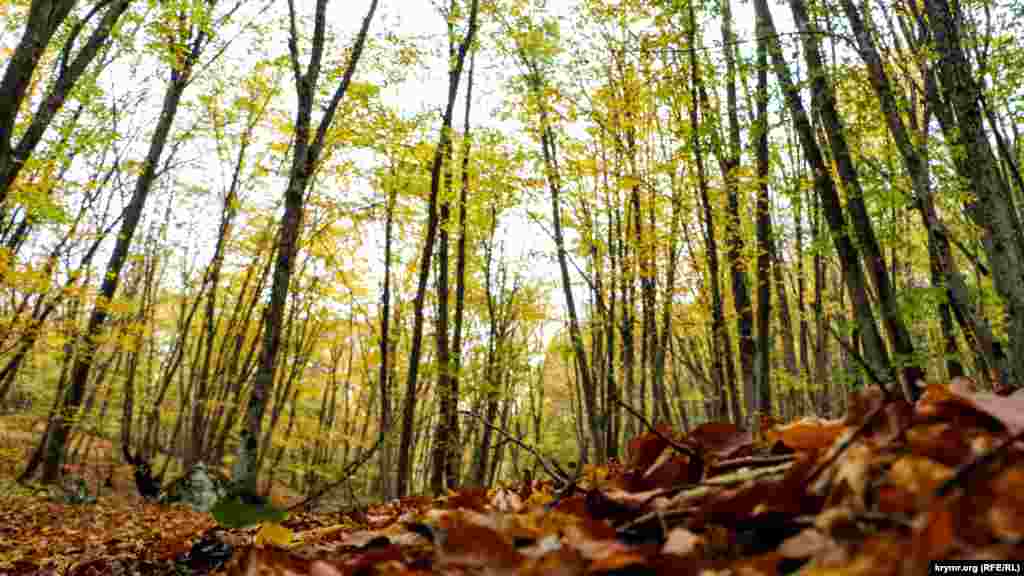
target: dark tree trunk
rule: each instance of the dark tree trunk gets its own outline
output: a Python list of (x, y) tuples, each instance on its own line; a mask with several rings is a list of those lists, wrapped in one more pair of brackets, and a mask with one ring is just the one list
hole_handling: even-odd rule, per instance
[[(737, 327), (743, 396), (747, 417), (753, 415), (756, 395), (754, 375), (755, 371), (754, 361), (756, 348), (753, 336), (754, 323), (747, 268), (745, 262), (745, 247), (741, 229), (739, 184), (737, 171), (741, 161), (741, 143), (737, 104), (736, 70), (735, 55), (736, 45), (732, 27), (731, 0), (724, 0), (722, 4), (722, 30), (726, 67), (726, 79), (728, 130), (728, 153), (716, 146), (728, 197), (727, 208), (729, 220), (725, 228), (725, 233), (732, 285), (733, 300), (737, 315)], [(739, 411), (735, 410), (735, 423), (745, 427), (747, 423)], [(702, 98), (705, 110), (710, 110), (702, 86)]]
[[(475, 67), (475, 55), (470, 56), (465, 103), (460, 195), (459, 200), (459, 237), (457, 242), (456, 283), (456, 301), (455, 322), (452, 347), (455, 355), (453, 365), (451, 388), (455, 402), (460, 398), (459, 379), (463, 364), (462, 351), (463, 329), (465, 310), (466, 278), (467, 207), (468, 192), (470, 185), (470, 156), (472, 149), (472, 141), (470, 135), (470, 118)], [(462, 468), (462, 447), (460, 442), (453, 442), (450, 446), (450, 453), (446, 474), (449, 490), (458, 484)], [(452, 410), (449, 428), (454, 431), (452, 437), (458, 439), (460, 433), (456, 410)]]
[[(390, 323), (391, 273), (393, 230), (395, 205), (397, 197), (397, 185), (393, 185), (388, 192), (385, 227), (384, 276), (381, 298), (381, 335), (379, 349), (381, 358), (378, 373), (378, 381), (380, 389), (381, 410), (380, 417), (380, 430), (382, 435), (390, 436), (392, 423), (391, 389), (389, 384), (390, 366), (394, 360), (389, 356), (391, 345)], [(380, 484), (381, 496), (385, 501), (396, 497), (392, 480), (392, 443), (386, 438), (381, 450), (381, 479)]]
[[(602, 439), (599, 415), (597, 414), (596, 391), (592, 379), (591, 368), (585, 348), (570, 277), (561, 216), (561, 189), (562, 185), (558, 157), (556, 135), (551, 123), (548, 110), (545, 104), (545, 80), (537, 62), (521, 48), (519, 54), (522, 63), (527, 70), (529, 88), (539, 105), (539, 124), (538, 128), (547, 183), (550, 196), (554, 239), (559, 267), (562, 290), (569, 319), (570, 338), (575, 357), (581, 368), (581, 383), (584, 393), (591, 436), (597, 443)], [(603, 453), (602, 447), (596, 446), (597, 453)]]
[[(848, 234), (838, 193), (815, 137), (810, 121), (781, 50), (772, 19), (766, 0), (754, 0), (758, 15), (769, 34), (769, 51), (773, 61), (775, 74), (782, 87), (792, 119), (795, 124), (806, 157), (812, 168), (815, 190), (823, 204), (825, 215), (839, 258), (845, 282), (858, 316), (858, 323), (863, 331), (867, 361), (879, 378), (894, 379), (891, 365), (875, 319), (867, 293), (867, 282), (861, 263), (858, 249)], [(815, 83), (824, 83), (822, 78)], [(820, 104), (821, 94), (816, 99)], [(819, 341), (824, 337), (819, 332)]]
[[(670, 175), (672, 199), (672, 212), (670, 230), (669, 256), (663, 300), (661, 332), (656, 351), (654, 363), (654, 385), (656, 390), (661, 389), (662, 393), (659, 403), (664, 405), (659, 407), (665, 421), (672, 422), (671, 413), (668, 403), (665, 379), (667, 351), (671, 345), (672, 312), (675, 288), (675, 279), (678, 263), (678, 253), (680, 229), (680, 220), (682, 216), (682, 191), (674, 171)], [(679, 396), (678, 382), (673, 369), (673, 378), (676, 395)], [(681, 415), (685, 420), (685, 411)]]
[(435, 151), (431, 168), (431, 185), (426, 228), (426, 237), (421, 258), (416, 296), (414, 302), (414, 322), (404, 405), (398, 468), (397, 491), (398, 496), (405, 495), (410, 483), (412, 458), (415, 397), (421, 351), (424, 316), (423, 311), (425, 295), (438, 223), (438, 198), (444, 161), (451, 146), (451, 129), (458, 88), (466, 58), (476, 32), (479, 0), (472, 0), (468, 27), (449, 72), (448, 98), (442, 119), (442, 125), (438, 145)]
[(250, 494), (256, 494), (262, 422), (268, 398), (272, 392), (277, 365), (277, 353), (281, 346), (285, 309), (303, 217), (305, 192), (311, 181), (330, 126), (341, 100), (346, 94), (365, 44), (371, 22), (379, 1), (373, 0), (364, 18), (342, 78), (329, 103), (311, 140), (313, 110), (326, 36), (326, 18), (327, 0), (317, 0), (310, 60), (304, 73), (301, 68), (298, 51), (299, 36), (293, 2), (289, 4), (290, 26), (289, 53), (298, 101), (293, 152), (285, 198), (285, 209), (278, 232), (269, 307), (265, 316), (259, 362), (246, 408), (244, 424), (239, 438), (239, 453), (234, 473), (237, 488)]
[[(758, 271), (757, 358), (755, 369), (756, 380), (754, 384), (756, 401), (753, 405), (755, 409), (751, 411), (751, 426), (759, 430), (758, 414), (767, 415), (772, 413), (770, 366), (770, 355), (772, 344), (770, 320), (771, 316), (771, 256), (774, 251), (772, 232), (768, 181), (769, 173), (769, 159), (768, 136), (769, 129), (767, 79), (767, 40), (762, 21), (757, 19), (757, 64), (758, 68), (756, 143), (757, 170), (759, 182), (756, 210), (756, 228), (758, 249), (757, 264)], [(787, 312), (785, 322), (790, 337)], [(788, 352), (793, 352), (790, 344)]]
[(56, 416), (57, 420), (49, 437), (42, 476), (43, 483), (53, 483), (59, 481), (67, 443), (72, 425), (84, 395), (98, 345), (97, 340), (110, 314), (103, 303), (112, 301), (116, 292), (125, 263), (148, 196), (156, 180), (161, 160), (178, 108), (181, 97), (188, 84), (193, 67), (198, 60), (207, 39), (205, 32), (198, 31), (193, 39), (182, 39), (190, 42), (189, 52), (180, 67), (172, 69), (159, 118), (150, 142), (142, 172), (137, 180), (102, 280), (97, 302), (90, 315), (88, 325), (80, 343), (70, 375), (70, 380), (63, 396), (62, 409)]
[[(698, 96), (702, 86), (696, 55), (696, 42), (691, 41), (689, 50), (690, 62), (691, 99), (689, 112), (691, 139), (698, 178), (698, 185), (704, 220), (705, 248), (712, 295), (712, 362), (714, 379), (718, 387), (718, 404), (716, 410), (721, 418), (728, 413), (731, 405), (733, 422), (739, 424), (741, 417), (734, 373), (732, 348), (725, 323), (719, 276), (718, 251), (713, 214), (709, 196), (701, 143), (699, 135), (699, 118), (701, 111), (701, 100)], [(694, 7), (689, 7), (690, 29), (695, 32), (696, 24)]]

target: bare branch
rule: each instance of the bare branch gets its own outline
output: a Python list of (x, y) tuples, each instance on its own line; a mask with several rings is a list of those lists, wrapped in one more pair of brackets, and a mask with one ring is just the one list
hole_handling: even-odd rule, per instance
[(500, 427), (493, 425), (481, 416), (471, 411), (463, 410), (458, 410), (459, 413), (476, 419), (488, 428), (502, 435), (506, 440), (514, 443), (534, 456), (548, 474), (552, 478), (561, 483), (569, 483), (571, 479), (570, 475), (560, 468), (556, 462), (550, 462), (546, 459), (533, 447), (520, 440), (507, 431)]

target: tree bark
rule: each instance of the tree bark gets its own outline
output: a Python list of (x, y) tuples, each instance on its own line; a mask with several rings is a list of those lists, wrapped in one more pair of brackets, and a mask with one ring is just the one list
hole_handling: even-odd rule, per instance
[(265, 319), (259, 362), (246, 408), (244, 425), (240, 435), (239, 452), (234, 471), (234, 477), (238, 490), (255, 495), (257, 486), (260, 431), (267, 401), (273, 387), (277, 364), (277, 353), (281, 346), (284, 314), (303, 217), (305, 192), (313, 178), (319, 157), (323, 149), (327, 133), (341, 100), (345, 96), (364, 48), (370, 25), (379, 0), (373, 0), (358, 32), (347, 66), (311, 140), (312, 116), (326, 38), (326, 16), (327, 0), (317, 0), (310, 61), (306, 70), (302, 71), (298, 53), (299, 35), (297, 28), (294, 0), (289, 0), (290, 27), (289, 50), (298, 103), (296, 114), (294, 145), (288, 185), (285, 192), (285, 209), (278, 232), (269, 307)]
[[(755, 7), (769, 38), (769, 50), (773, 63), (775, 74), (782, 87), (792, 119), (795, 124), (806, 158), (812, 167), (815, 191), (822, 202), (834, 245), (838, 253), (845, 282), (858, 315), (858, 322), (863, 332), (867, 361), (879, 378), (895, 380), (888, 354), (878, 328), (867, 293), (867, 285), (858, 251), (848, 234), (839, 197), (829, 171), (816, 140), (808, 115), (803, 106), (798, 89), (791, 77), (788, 65), (783, 57), (770, 11), (766, 0), (755, 0)], [(816, 101), (821, 102), (820, 93)], [(823, 79), (813, 81), (821, 83)]]
[[(451, 387), (456, 401), (460, 398), (460, 376), (462, 372), (463, 361), (462, 354), (466, 288), (466, 245), (468, 236), (467, 217), (467, 202), (470, 183), (470, 156), (472, 149), (472, 142), (470, 132), (470, 117), (473, 94), (473, 86), (475, 67), (475, 54), (470, 57), (465, 100), (463, 143), (459, 205), (459, 237), (457, 242), (456, 283), (456, 302), (455, 321), (452, 347), (455, 353)], [(450, 489), (457, 485), (462, 468), (462, 448), (459, 442), (453, 442), (450, 446), (449, 467), (446, 473)], [(456, 405), (451, 414), (450, 428), (454, 431), (453, 438), (459, 438), (460, 432)]]
[[(393, 185), (388, 192), (385, 227), (384, 276), (381, 297), (381, 335), (379, 349), (381, 358), (378, 373), (378, 381), (380, 388), (381, 411), (380, 416), (380, 429), (383, 434), (390, 435), (392, 422), (391, 398), (389, 380), (391, 359), (389, 355), (391, 344), (390, 322), (391, 273), (393, 230), (395, 205), (397, 197), (397, 185)], [(392, 480), (392, 444), (386, 438), (381, 450), (381, 497), (386, 501), (396, 497)]]
[[(714, 379), (718, 388), (718, 402), (717, 411), (721, 417), (728, 413), (731, 406), (733, 422), (739, 424), (741, 416), (735, 380), (733, 376), (733, 355), (730, 340), (725, 324), (719, 276), (718, 252), (714, 221), (709, 195), (701, 142), (699, 136), (699, 117), (702, 99), (698, 97), (702, 84), (697, 62), (695, 42), (691, 42), (689, 51), (690, 63), (691, 100), (689, 113), (690, 121), (691, 142), (697, 171), (699, 193), (704, 216), (705, 248), (712, 295), (712, 363)], [(689, 9), (690, 29), (695, 35), (696, 27), (695, 11), (692, 4)]]
[(434, 154), (431, 170), (431, 185), (426, 228), (426, 237), (421, 258), (416, 296), (414, 302), (414, 321), (404, 404), (397, 479), (397, 492), (399, 496), (405, 495), (410, 484), (412, 457), (412, 445), (416, 388), (421, 352), (424, 316), (423, 311), (426, 289), (437, 230), (438, 214), (438, 200), (443, 164), (451, 143), (451, 131), (455, 104), (465, 59), (476, 32), (479, 0), (472, 0), (468, 28), (458, 50), (458, 54), (449, 71), (448, 97), (442, 120), (439, 142)]
[[(732, 25), (731, 0), (722, 0), (722, 32), (726, 66), (726, 80), (728, 131), (728, 153), (716, 147), (727, 193), (728, 222), (725, 233), (732, 285), (733, 300), (737, 315), (737, 329), (743, 394), (747, 417), (751, 416), (755, 410), (757, 391), (755, 387), (755, 360), (756, 346), (753, 336), (754, 323), (747, 268), (744, 255), (745, 247), (741, 229), (739, 184), (737, 171), (741, 161), (741, 143), (737, 104), (736, 70), (735, 55), (736, 45)], [(738, 412), (735, 421), (745, 428), (746, 422)], [(702, 93), (705, 111), (709, 109), (706, 99)]]
[[(857, 170), (849, 150), (842, 121), (837, 110), (833, 90), (828, 84), (818, 45), (818, 31), (811, 25), (804, 0), (789, 0), (796, 25), (801, 32), (805, 58), (811, 80), (811, 90), (816, 109), (820, 111), (830, 144), (829, 148), (839, 176), (848, 192), (847, 206), (865, 263), (871, 275), (878, 298), (882, 315), (893, 349), (902, 368), (904, 395), (908, 401), (915, 402), (921, 390), (917, 385), (925, 376), (914, 355), (913, 343), (899, 310), (891, 280), (865, 204)], [(868, 333), (864, 333), (867, 339), (874, 338)], [(862, 305), (855, 299), (854, 306)]]
[[(771, 256), (774, 250), (770, 212), (769, 185), (769, 159), (768, 136), (769, 129), (767, 79), (767, 32), (764, 28), (762, 20), (758, 19), (756, 28), (758, 37), (757, 48), (758, 81), (757, 90), (757, 117), (755, 131), (757, 139), (756, 148), (758, 183), (758, 192), (756, 204), (756, 229), (758, 250), (757, 263), (758, 272), (757, 351), (757, 360), (755, 368), (755, 400), (751, 414), (751, 429), (759, 430), (758, 414), (767, 415), (772, 413), (770, 366), (770, 353), (772, 349), (771, 324)], [(785, 321), (788, 328), (788, 312)]]

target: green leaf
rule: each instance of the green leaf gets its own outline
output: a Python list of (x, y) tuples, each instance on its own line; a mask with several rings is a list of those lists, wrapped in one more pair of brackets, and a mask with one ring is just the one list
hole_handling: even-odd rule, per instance
[(288, 518), (288, 512), (274, 507), (260, 497), (233, 495), (219, 501), (211, 510), (212, 515), (219, 525), (228, 528), (244, 528), (264, 522), (280, 523)]

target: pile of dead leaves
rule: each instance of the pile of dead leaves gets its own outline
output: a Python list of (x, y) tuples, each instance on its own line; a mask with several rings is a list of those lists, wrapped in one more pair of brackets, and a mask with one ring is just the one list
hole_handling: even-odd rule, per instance
[[(409, 499), (374, 509), (365, 517), (370, 529), (358, 531), (323, 529), (296, 533), (298, 543), (289, 551), (252, 548), (237, 555), (230, 568), (236, 575), (276, 568), (278, 574), (537, 574), (896, 574), (927, 573), (929, 561), (943, 559), (1021, 560), (1024, 556), (1024, 443), (1019, 441), (1024, 425), (1024, 396), (999, 397), (975, 391), (967, 380), (958, 380), (948, 386), (930, 385), (916, 406), (898, 400), (886, 401), (879, 390), (867, 390), (852, 396), (850, 414), (842, 421), (805, 420), (768, 430), (760, 441), (728, 424), (706, 424), (683, 436), (663, 426), (630, 442), (628, 463), (587, 468), (572, 489), (557, 494), (536, 485), (514, 489), (464, 490), (439, 500)], [(329, 563), (333, 570), (313, 566), (313, 558)]]
[[(237, 575), (271, 574), (300, 576), (450, 574), (520, 575), (649, 574), (927, 574), (929, 561), (943, 559), (1024, 560), (1024, 396), (999, 397), (975, 391), (969, 381), (959, 380), (944, 386), (930, 385), (917, 405), (886, 399), (879, 390), (866, 390), (851, 398), (849, 415), (842, 421), (807, 420), (770, 428), (758, 439), (727, 424), (708, 423), (684, 435), (664, 425), (630, 442), (628, 462), (586, 467), (571, 485), (556, 490), (547, 482), (507, 488), (461, 490), (441, 499), (408, 498), (375, 507), (344, 519), (307, 514), (294, 516), (285, 523), (287, 540), (205, 531), (204, 544), (234, 537), (230, 562), (212, 571)], [(211, 573), (199, 566), (182, 569), (181, 550), (197, 549), (196, 533), (158, 551), (152, 561), (177, 562), (179, 573)], [(130, 568), (100, 570), (96, 553), (89, 562), (70, 565), (61, 574), (153, 573)]]

